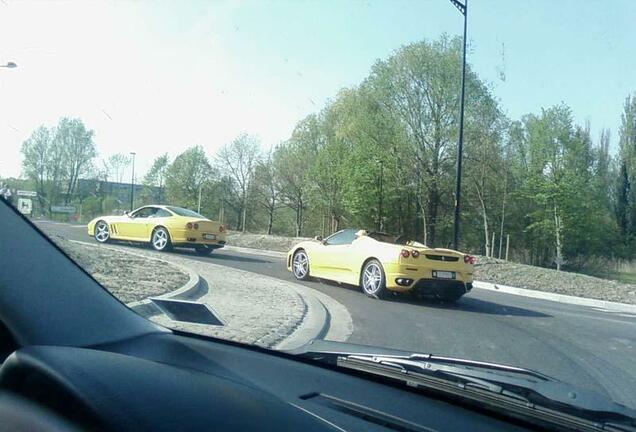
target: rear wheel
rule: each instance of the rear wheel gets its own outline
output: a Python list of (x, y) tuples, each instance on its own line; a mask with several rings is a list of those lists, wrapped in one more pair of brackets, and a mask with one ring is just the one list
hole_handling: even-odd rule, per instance
[(362, 290), (367, 296), (379, 299), (384, 298), (388, 295), (388, 291), (386, 287), (386, 278), (381, 264), (377, 259), (372, 259), (367, 262), (363, 268), (360, 286)]
[(110, 234), (108, 224), (104, 221), (98, 221), (95, 226), (94, 233), (94, 237), (97, 242), (102, 243), (107, 243), (110, 238)]
[(158, 251), (162, 251), (169, 250), (171, 246), (170, 241), (170, 237), (168, 231), (162, 227), (157, 227), (153, 232), (151, 238), (151, 245), (154, 249)]
[(301, 249), (295, 252), (292, 259), (292, 270), (295, 277), (299, 280), (309, 280), (309, 262), (308, 257), (305, 251)]
[(211, 254), (214, 250), (215, 249), (211, 247), (206, 245), (199, 245), (195, 247), (195, 251), (197, 255), (203, 256), (207, 256)]

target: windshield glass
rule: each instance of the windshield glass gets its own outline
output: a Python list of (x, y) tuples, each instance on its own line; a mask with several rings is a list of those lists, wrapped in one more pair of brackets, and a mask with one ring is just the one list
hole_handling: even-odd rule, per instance
[(179, 216), (192, 217), (200, 218), (204, 218), (203, 216), (198, 213), (191, 210), (186, 209), (178, 207), (174, 207), (170, 206), (171, 207), (167, 207), (167, 209)]
[[(636, 409), (636, 32), (636, 1), (471, 1), (467, 12), (464, 0), (281, 1), (277, 0), (37, 2), (0, 1), (0, 194), (131, 309), (162, 326), (276, 350), (296, 350), (312, 341), (326, 340), (514, 366), (534, 370)], [(138, 304), (174, 298), (202, 303), (218, 319), (202, 322)]]

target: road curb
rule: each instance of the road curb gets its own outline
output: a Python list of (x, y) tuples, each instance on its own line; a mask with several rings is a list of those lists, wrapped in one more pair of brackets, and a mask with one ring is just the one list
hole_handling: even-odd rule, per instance
[[(103, 248), (143, 258), (162, 262), (175, 267), (189, 276), (188, 282), (176, 290), (155, 297), (153, 298), (166, 299), (178, 298), (184, 300), (189, 299), (198, 294), (201, 288), (201, 280), (198, 274), (190, 269), (182, 265), (155, 257), (151, 257), (147, 255), (124, 250), (106, 245), (100, 245), (69, 239), (69, 242)], [(127, 303), (127, 306), (139, 314), (147, 318), (148, 317), (162, 313), (158, 307), (148, 298), (143, 300)]]
[(545, 292), (514, 287), (486, 282), (474, 281), (473, 286), (476, 288), (533, 298), (569, 304), (599, 308), (620, 312), (636, 313), (636, 305), (586, 298), (561, 294)]
[(309, 342), (316, 339), (322, 339), (345, 342), (353, 332), (353, 323), (350, 314), (342, 304), (325, 294), (311, 288), (295, 283), (288, 283), (301, 298), (307, 307), (307, 311), (300, 325), (291, 333), (281, 341), (274, 345), (273, 349), (287, 351), (291, 351), (305, 345)]
[[(298, 348), (315, 339), (323, 339), (345, 342), (353, 332), (353, 321), (346, 307), (334, 299), (312, 288), (294, 282), (284, 281), (286, 286), (294, 290), (304, 303), (306, 310), (298, 326), (289, 334), (273, 345), (273, 349), (288, 351)], [(188, 283), (178, 289), (154, 298), (166, 298), (192, 299), (193, 295), (200, 298), (201, 280), (198, 274), (186, 266), (144, 254), (129, 251), (106, 245), (101, 245), (75, 240), (68, 240), (76, 243), (105, 248), (145, 258), (152, 259), (170, 264), (187, 273), (190, 277)], [(144, 317), (148, 317), (162, 313), (151, 300), (145, 299), (140, 301), (130, 303), (126, 305)], [(225, 249), (256, 255), (271, 256), (283, 258), (285, 253), (238, 247), (229, 247)], [(264, 278), (260, 274), (244, 270), (240, 272), (250, 273), (259, 278)], [(266, 277), (277, 281), (280, 279)]]

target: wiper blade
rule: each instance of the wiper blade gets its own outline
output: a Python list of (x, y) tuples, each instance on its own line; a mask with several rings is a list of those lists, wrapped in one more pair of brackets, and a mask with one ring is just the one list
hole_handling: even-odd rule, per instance
[(405, 382), (409, 386), (432, 389), (504, 408), (518, 414), (537, 416), (547, 421), (555, 422), (566, 427), (595, 429), (636, 430), (636, 411), (615, 403), (593, 392), (577, 389), (547, 376), (534, 371), (502, 365), (417, 354), (407, 356), (391, 355), (365, 355), (352, 354), (338, 356), (335, 361), (338, 366), (375, 374)]

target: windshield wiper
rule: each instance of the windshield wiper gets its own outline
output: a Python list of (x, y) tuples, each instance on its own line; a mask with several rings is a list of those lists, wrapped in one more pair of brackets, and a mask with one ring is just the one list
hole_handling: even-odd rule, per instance
[(535, 371), (502, 365), (434, 356), (426, 354), (414, 354), (406, 356), (394, 355), (350, 354), (339, 355), (333, 352), (336, 366), (374, 374), (401, 381), (412, 387), (439, 391), (476, 402), (485, 407), (526, 419), (538, 419), (552, 426), (556, 425), (570, 429), (595, 430), (636, 431), (636, 411), (613, 402), (594, 392), (578, 389)]

